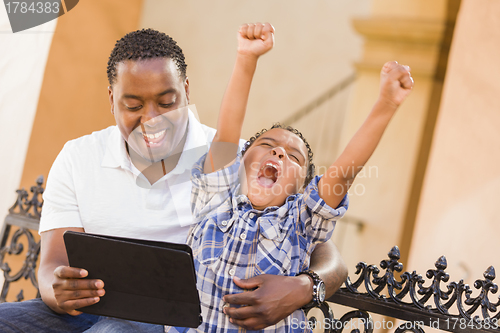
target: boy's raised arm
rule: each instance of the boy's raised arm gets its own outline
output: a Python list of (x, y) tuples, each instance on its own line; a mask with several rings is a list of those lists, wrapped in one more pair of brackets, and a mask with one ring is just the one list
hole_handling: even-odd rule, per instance
[(237, 152), (250, 89), (253, 76), (257, 65), (257, 61), (259, 57), (269, 51), (274, 46), (274, 28), (268, 23), (263, 24), (259, 23), (255, 24), (246, 24), (241, 26), (238, 32), (238, 50), (235, 65), (227, 88), (222, 101), (217, 126), (217, 132), (215, 136), (208, 155), (205, 161), (204, 172), (208, 173), (216, 171), (224, 167), (230, 163), (235, 159)]
[(394, 61), (386, 63), (383, 67), (381, 72), (380, 89), (380, 95), (372, 110), (365, 121), (350, 141), (343, 152), (338, 158), (329, 168), (318, 184), (319, 193), (322, 199), (331, 207), (337, 207), (347, 192), (355, 177), (359, 173), (374, 151), (378, 144), (390, 120), (399, 106), (404, 100), (410, 92), (413, 86), (413, 80), (411, 76), (409, 67), (401, 65)]

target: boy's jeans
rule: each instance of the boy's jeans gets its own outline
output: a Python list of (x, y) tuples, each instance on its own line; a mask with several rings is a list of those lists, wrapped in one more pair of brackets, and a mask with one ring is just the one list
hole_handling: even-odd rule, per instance
[(24, 333), (41, 332), (65, 333), (70, 332), (105, 333), (131, 332), (160, 333), (164, 332), (163, 326), (128, 321), (87, 314), (82, 314), (78, 316), (64, 315), (58, 314), (53, 311), (40, 299), (27, 300), (29, 301), (5, 303), (0, 304), (0, 332), (5, 333)]

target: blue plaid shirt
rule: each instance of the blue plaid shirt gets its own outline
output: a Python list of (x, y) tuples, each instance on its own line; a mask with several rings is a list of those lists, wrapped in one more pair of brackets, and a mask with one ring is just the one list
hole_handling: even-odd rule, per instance
[[(329, 207), (319, 196), (317, 186), (320, 177), (316, 176), (306, 188), (303, 194), (290, 195), (282, 207), (272, 206), (260, 211), (253, 208), (247, 196), (237, 194), (239, 190), (238, 170), (240, 165), (240, 157), (230, 166), (217, 172), (209, 174), (202, 173), (206, 154), (194, 166), (192, 172), (192, 210), (197, 223), (192, 226), (188, 234), (187, 244), (192, 247), (197, 275), (197, 286), (200, 297), (203, 319), (203, 323), (198, 327), (197, 332), (244, 332), (245, 330), (229, 322), (229, 317), (223, 313), (224, 304), (222, 297), (227, 294), (240, 293), (244, 291), (233, 283), (233, 276), (245, 279), (262, 274), (269, 274), (293, 276), (309, 268), (309, 258), (316, 244), (327, 241), (331, 236), (337, 220), (345, 214), (348, 206), (348, 196), (345, 197), (336, 209)], [(306, 318), (302, 310), (296, 310), (293, 314), (274, 325), (263, 330), (267, 332), (302, 332)], [(166, 332), (184, 332), (197, 331), (193, 329), (167, 327)]]

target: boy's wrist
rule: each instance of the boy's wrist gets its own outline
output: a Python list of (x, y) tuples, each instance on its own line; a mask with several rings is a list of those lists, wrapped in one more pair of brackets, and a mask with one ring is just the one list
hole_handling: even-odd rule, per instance
[(387, 112), (393, 114), (395, 113), (399, 106), (398, 104), (397, 104), (393, 101), (389, 99), (381, 97), (379, 97), (374, 106), (374, 109), (379, 109), (385, 112)]
[(258, 56), (238, 53), (235, 64), (235, 69), (237, 69), (241, 70), (249, 75), (253, 75), (256, 69), (257, 65)]
[(238, 50), (237, 53), (237, 60), (250, 63), (255, 63), (258, 61), (259, 55), (257, 55), (243, 51)]

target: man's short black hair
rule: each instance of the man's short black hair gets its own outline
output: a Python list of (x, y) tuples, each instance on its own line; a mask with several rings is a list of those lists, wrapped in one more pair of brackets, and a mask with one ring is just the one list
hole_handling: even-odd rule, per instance
[(186, 78), (186, 68), (185, 59), (182, 50), (172, 38), (164, 33), (151, 29), (143, 29), (129, 33), (116, 42), (114, 49), (112, 51), (108, 61), (107, 71), (108, 81), (111, 86), (116, 82), (116, 68), (118, 63), (127, 60), (140, 60), (156, 58), (169, 58), (173, 60), (182, 78)]

